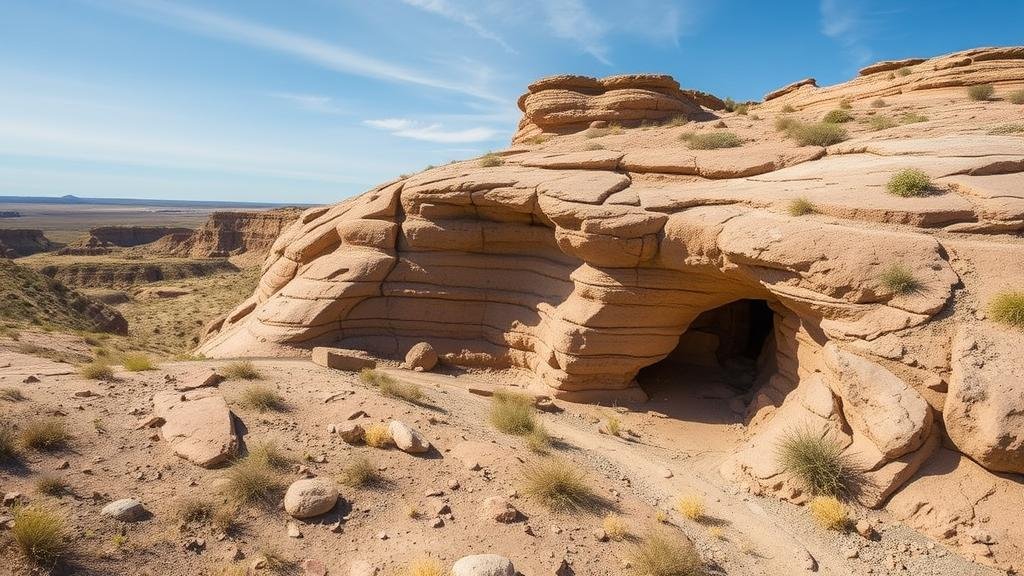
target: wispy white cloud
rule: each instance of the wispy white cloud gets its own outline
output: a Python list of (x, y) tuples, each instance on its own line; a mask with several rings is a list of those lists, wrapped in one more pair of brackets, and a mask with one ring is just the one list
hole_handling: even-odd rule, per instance
[(479, 86), (441, 78), (433, 74), (426, 74), (355, 51), (345, 47), (289, 31), (203, 9), (163, 0), (104, 0), (103, 4), (149, 18), (156, 22), (184, 29), (194, 33), (290, 55), (323, 67), (345, 73), (395, 82), (405, 83), (456, 92), (487, 100), (499, 102), (504, 100)]
[(555, 36), (575, 43), (584, 51), (606, 65), (613, 64), (608, 56), (609, 50), (605, 40), (605, 36), (609, 29), (609, 25), (601, 19), (585, 4), (584, 0), (547, 0), (541, 3), (547, 19), (547, 25)]
[(821, 31), (824, 35), (837, 41), (847, 52), (852, 60), (858, 65), (866, 64), (872, 57), (872, 53), (866, 42), (867, 24), (865, 20), (863, 4), (856, 0), (821, 0), (819, 7), (821, 18)]
[(488, 141), (494, 139), (501, 133), (497, 130), (486, 127), (476, 127), (458, 130), (446, 130), (442, 124), (438, 123), (427, 124), (405, 118), (365, 119), (364, 124), (371, 127), (389, 132), (394, 136), (437, 143), (470, 143)]
[(274, 93), (270, 96), (290, 103), (297, 107), (307, 111), (335, 115), (342, 115), (347, 113), (345, 109), (337, 104), (335, 100), (328, 96), (309, 94), (287, 93)]
[(495, 42), (508, 52), (513, 54), (518, 53), (502, 37), (480, 22), (479, 17), (464, 7), (456, 5), (449, 0), (401, 0), (406, 4), (440, 16), (466, 26), (482, 38)]

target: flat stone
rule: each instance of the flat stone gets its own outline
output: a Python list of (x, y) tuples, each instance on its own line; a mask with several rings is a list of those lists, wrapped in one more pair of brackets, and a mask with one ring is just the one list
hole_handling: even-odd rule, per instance
[(351, 371), (359, 371), (363, 369), (372, 369), (376, 367), (376, 361), (370, 357), (363, 351), (339, 348), (321, 347), (314, 347), (311, 354), (311, 360), (317, 365), (338, 370)]
[(234, 429), (233, 416), (222, 395), (188, 396), (172, 391), (157, 392), (154, 398), (154, 415), (164, 419), (164, 423), (161, 427), (161, 434), (177, 455), (205, 468), (211, 468), (223, 463), (236, 454), (238, 447), (238, 440)]
[(144, 519), (149, 514), (142, 503), (134, 499), (129, 498), (114, 501), (106, 505), (101, 511), (102, 515), (126, 522), (132, 522)]

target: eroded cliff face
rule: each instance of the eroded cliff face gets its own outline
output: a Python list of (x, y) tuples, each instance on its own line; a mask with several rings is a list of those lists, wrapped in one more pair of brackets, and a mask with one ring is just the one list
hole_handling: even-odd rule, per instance
[(0, 229), (0, 258), (18, 258), (41, 252), (52, 250), (58, 246), (45, 237), (44, 233), (40, 230), (30, 229)]
[(63, 248), (58, 251), (58, 255), (67, 255), (88, 256), (108, 254), (119, 248), (126, 248), (149, 244), (169, 235), (191, 233), (191, 229), (187, 228), (158, 226), (105, 226), (90, 229), (86, 237)]
[(194, 231), (189, 230), (168, 236), (152, 247), (153, 251), (169, 255), (184, 257), (202, 258), (235, 256), (245, 254), (248, 261), (258, 263), (265, 258), (271, 246), (284, 228), (291, 224), (302, 212), (294, 207), (255, 212), (246, 212), (220, 211), (212, 213), (206, 223), (200, 228)]
[[(988, 470), (1024, 473), (1024, 428), (1014, 414), (1022, 393), (1019, 385), (1002, 386), (997, 394), (977, 393), (986, 382), (1018, 381), (1023, 360), (998, 352), (1024, 345), (1024, 334), (986, 318), (987, 305), (1000, 290), (1024, 289), (1024, 139), (1014, 128), (1023, 108), (1006, 101), (969, 101), (964, 86), (990, 82), (997, 96), (1024, 88), (1024, 48), (975, 50), (866, 72), (848, 83), (822, 89), (807, 81), (780, 91), (747, 114), (716, 115), (661, 76), (633, 76), (599, 80), (565, 76), (539, 81), (519, 103), (525, 114), (513, 146), (500, 154), (501, 164), (466, 160), (389, 183), (330, 207), (308, 210), (276, 240), (265, 263), (257, 292), (213, 326), (198, 351), (212, 357), (301, 354), (325, 342), (398, 358), (416, 342), (427, 341), (453, 366), (526, 369), (528, 386), (570, 400), (638, 399), (637, 371), (680, 352), (681, 339), (699, 348), (709, 337), (687, 331), (701, 315), (738, 300), (762, 301), (770, 312), (770, 333), (761, 352), (759, 377), (748, 404), (749, 445), (724, 463), (722, 473), (754, 490), (803, 499), (772, 456), (779, 434), (799, 425), (840, 438), (867, 476), (861, 502), (879, 507), (936, 451), (947, 428), (949, 441)], [(849, 139), (827, 146), (799, 145), (774, 127), (780, 118), (812, 123), (839, 106), (850, 107)], [(920, 169), (933, 181), (928, 195), (904, 198), (885, 192), (889, 178), (904, 168)], [(705, 151), (686, 146), (693, 136), (727, 130), (743, 145)], [(664, 120), (663, 126), (588, 130), (591, 121)], [(915, 280), (909, 291), (887, 280), (896, 271)], [(1001, 559), (1024, 554), (1019, 545), (1000, 548)]]

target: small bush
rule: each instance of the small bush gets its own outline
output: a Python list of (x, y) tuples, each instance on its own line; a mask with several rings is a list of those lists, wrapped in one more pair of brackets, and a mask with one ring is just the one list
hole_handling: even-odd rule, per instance
[(479, 165), (482, 167), (493, 167), (500, 166), (505, 163), (502, 158), (498, 155), (493, 153), (489, 153), (480, 158)]
[(970, 100), (977, 101), (986, 101), (990, 100), (995, 90), (991, 84), (980, 84), (968, 87), (967, 94)]
[(593, 141), (592, 143), (588, 143), (584, 145), (583, 150), (588, 151), (602, 150), (606, 148), (602, 145)]
[(224, 486), (225, 493), (234, 501), (241, 504), (261, 504), (268, 505), (275, 501), (278, 494), (283, 488), (283, 479), (279, 471), (257, 458), (247, 456), (237, 460), (226, 470), (225, 477), (227, 481)]
[(880, 108), (885, 107), (888, 105), (886, 101), (885, 100), (881, 98), (877, 98), (870, 103), (870, 106), (874, 108)]
[(991, 302), (989, 307), (992, 319), (998, 322), (1012, 326), (1020, 329), (1024, 329), (1024, 291), (1005, 291), (996, 295)]
[(408, 565), (405, 571), (405, 576), (445, 576), (447, 573), (440, 561), (432, 557), (426, 556), (414, 560)]
[(929, 117), (914, 112), (910, 112), (905, 114), (900, 117), (900, 123), (905, 124), (918, 123), (927, 121)]
[(548, 141), (554, 136), (550, 134), (541, 134), (526, 138), (524, 141), (529, 144), (534, 144), (534, 145), (546, 143)]
[(809, 504), (810, 511), (814, 518), (823, 528), (840, 531), (845, 530), (849, 522), (849, 516), (847, 508), (844, 504), (834, 497), (828, 496), (820, 496), (814, 498)]
[(259, 380), (263, 378), (262, 374), (252, 361), (246, 360), (240, 361), (233, 361), (221, 368), (221, 374), (230, 380)]
[(156, 368), (155, 364), (146, 354), (138, 353), (126, 355), (122, 358), (122, 365), (126, 370), (134, 372), (153, 370)]
[(70, 540), (65, 530), (63, 519), (54, 513), (39, 507), (31, 506), (14, 510), (14, 525), (11, 531), (15, 543), (21, 552), (28, 560), (41, 565), (53, 565), (66, 554), (70, 545)]
[(393, 444), (393, 442), (388, 425), (375, 423), (368, 426), (365, 430), (364, 439), (367, 445), (377, 448), (385, 448)]
[(191, 523), (206, 523), (212, 518), (215, 512), (215, 507), (212, 501), (202, 498), (186, 497), (177, 504), (176, 516), (179, 521), (186, 524)]
[(740, 115), (747, 115), (749, 112), (749, 104), (737, 104), (734, 108), (734, 112)]
[(1024, 89), (1020, 89), (1009, 93), (1007, 96), (1007, 99), (1010, 103), (1019, 105), (1024, 103)]
[(383, 478), (377, 468), (370, 460), (363, 456), (355, 456), (343, 469), (339, 479), (341, 483), (347, 486), (355, 488), (368, 487), (378, 485), (383, 483)]
[(815, 124), (798, 124), (793, 126), (787, 131), (789, 136), (802, 145), (829, 146), (844, 141), (847, 137), (847, 133), (845, 129), (838, 124), (828, 123), (817, 123)]
[(990, 135), (1000, 135), (1024, 133), (1024, 124), (1009, 123), (994, 127), (987, 132)]
[(547, 452), (551, 445), (552, 441), (546, 429), (542, 424), (538, 422), (530, 433), (526, 437), (528, 447), (531, 451), (542, 454)]
[(217, 530), (224, 534), (229, 534), (237, 530), (238, 526), (238, 509), (232, 505), (224, 504), (215, 508), (210, 519), (211, 525)]
[(742, 145), (742, 141), (736, 134), (729, 132), (707, 132), (703, 133), (694, 134), (687, 139), (689, 148), (699, 150), (706, 150), (738, 147)]
[(35, 488), (39, 493), (51, 496), (58, 497), (63, 495), (69, 493), (69, 487), (62, 479), (55, 476), (47, 475), (43, 475), (35, 481)]
[(624, 519), (616, 513), (606, 515), (602, 522), (602, 528), (607, 536), (612, 540), (617, 541), (621, 541), (629, 535), (629, 530), (628, 525)]
[(585, 474), (572, 462), (560, 459), (547, 458), (526, 464), (523, 470), (524, 492), (544, 506), (555, 511), (573, 511), (590, 510), (599, 506), (600, 501), (588, 482)]
[(920, 283), (909, 269), (901, 264), (895, 263), (881, 273), (880, 280), (883, 286), (892, 293), (903, 295), (913, 293), (920, 289)]
[(869, 123), (871, 130), (875, 131), (887, 129), (897, 126), (898, 124), (895, 120), (887, 116), (881, 115), (870, 117)]
[(498, 430), (507, 434), (526, 436), (533, 432), (537, 425), (532, 399), (527, 395), (511, 391), (497, 390), (492, 397), (489, 417), (491, 424)]
[(58, 418), (44, 418), (27, 422), (21, 431), (20, 439), (23, 445), (28, 448), (40, 451), (59, 451), (66, 447), (71, 437), (64, 421)]
[(248, 386), (243, 390), (239, 399), (239, 404), (247, 408), (257, 410), (261, 413), (271, 411), (279, 412), (287, 410), (287, 404), (284, 398), (274, 389), (269, 386), (260, 384), (254, 384)]
[(847, 110), (852, 109), (852, 105), (851, 101), (847, 98), (844, 98), (840, 100), (839, 104), (839, 108), (842, 110)]
[(648, 533), (640, 543), (632, 547), (628, 555), (629, 573), (634, 576), (703, 576), (707, 574), (704, 564), (692, 543), (683, 536), (669, 533), (661, 530)]
[(835, 109), (830, 111), (822, 118), (822, 122), (832, 124), (838, 124), (848, 122), (853, 119), (853, 115), (847, 111), (842, 109)]
[(247, 459), (266, 467), (279, 470), (285, 470), (291, 467), (294, 463), (294, 459), (278, 447), (275, 441), (267, 441), (252, 444), (248, 449)]
[(792, 117), (788, 116), (780, 116), (775, 119), (774, 124), (775, 129), (779, 131), (788, 131), (796, 126), (800, 124), (798, 120)]
[(604, 428), (606, 432), (610, 435), (618, 437), (621, 435), (622, 429), (621, 420), (615, 416), (609, 416), (605, 422)]
[(737, 104), (732, 98), (726, 97), (723, 101), (724, 106), (726, 111), (731, 112), (735, 110)]
[(388, 374), (376, 370), (368, 369), (362, 369), (359, 375), (361, 381), (368, 386), (374, 387), (382, 394), (389, 397), (401, 399), (414, 403), (422, 401), (423, 393), (420, 387), (415, 383), (397, 380)]
[(823, 436), (808, 429), (793, 429), (785, 433), (777, 447), (777, 456), (783, 468), (803, 484), (805, 489), (815, 495), (838, 496), (850, 489), (849, 483), (853, 477), (853, 472), (844, 455), (842, 445), (831, 436)]
[(792, 113), (796, 111), (794, 107), (791, 105), (787, 104), (782, 107), (780, 111), (783, 113)]
[(107, 362), (99, 360), (95, 360), (80, 367), (79, 371), (82, 376), (88, 379), (97, 380), (112, 380), (114, 376), (113, 370)]
[(899, 76), (907, 76), (911, 74), (913, 70), (909, 67), (905, 66), (900, 68), (895, 72)]
[(0, 400), (11, 402), (17, 402), (25, 400), (25, 396), (20, 389), (13, 387), (0, 387)]
[(890, 178), (886, 186), (887, 191), (891, 194), (902, 197), (916, 197), (925, 195), (931, 185), (930, 177), (921, 170), (909, 168), (899, 171)]
[(793, 216), (801, 216), (813, 213), (815, 212), (815, 206), (807, 197), (800, 197), (792, 200), (788, 203), (787, 208), (788, 213)]
[(0, 423), (0, 462), (16, 460), (20, 454), (14, 429), (8, 422)]
[(699, 496), (695, 494), (689, 494), (679, 498), (676, 503), (676, 510), (685, 517), (694, 521), (698, 521), (703, 518), (705, 508), (703, 499)]

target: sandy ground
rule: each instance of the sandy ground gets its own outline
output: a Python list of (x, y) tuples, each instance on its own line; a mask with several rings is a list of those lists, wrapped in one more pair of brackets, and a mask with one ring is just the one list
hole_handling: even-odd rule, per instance
[[(448, 565), (465, 554), (492, 552), (508, 556), (523, 575), (554, 574), (564, 558), (578, 575), (621, 574), (631, 542), (599, 542), (593, 534), (609, 510), (619, 513), (638, 537), (654, 526), (691, 537), (714, 574), (792, 576), (813, 565), (819, 575), (976, 575), (995, 574), (890, 521), (883, 514), (858, 510), (856, 516), (869, 518), (881, 533), (880, 541), (867, 541), (854, 532), (840, 534), (818, 528), (804, 508), (741, 493), (717, 476), (718, 462), (743, 438), (743, 426), (725, 398), (694, 394), (688, 389), (660, 391), (645, 405), (610, 407), (561, 404), (565, 411), (540, 417), (557, 441), (554, 454), (580, 466), (609, 508), (592, 513), (552, 513), (521, 493), (522, 464), (537, 458), (519, 437), (504, 435), (487, 424), (488, 399), (468, 390), (491, 388), (501, 375), (418, 373), (389, 369), (398, 378), (419, 383), (427, 395), (423, 406), (383, 397), (362, 385), (355, 374), (324, 369), (304, 360), (258, 360), (264, 381), (288, 399), (288, 411), (259, 413), (236, 405), (246, 381), (227, 381), (218, 387), (238, 418), (246, 445), (272, 439), (317, 477), (337, 477), (348, 460), (359, 453), (369, 456), (389, 481), (383, 489), (366, 490), (340, 486), (344, 503), (322, 517), (299, 523), (303, 538), (288, 538), (284, 511), (276, 508), (242, 507), (240, 531), (224, 537), (210, 528), (179, 523), (174, 512), (182, 498), (198, 496), (221, 499), (214, 487), (223, 470), (205, 470), (176, 457), (152, 429), (135, 430), (137, 422), (152, 411), (151, 394), (169, 387), (167, 375), (183, 380), (224, 362), (172, 362), (148, 372), (118, 373), (116, 382), (85, 381), (67, 365), (11, 351), (0, 353), (0, 386), (17, 386), (28, 398), (18, 402), (0, 401), (2, 421), (19, 423), (53, 413), (65, 418), (74, 435), (69, 449), (55, 453), (27, 452), (19, 465), (0, 468), (0, 493), (16, 492), (65, 516), (75, 544), (70, 563), (56, 573), (144, 575), (213, 573), (234, 558), (243, 566), (269, 550), (297, 562), (307, 558), (322, 560), (331, 574), (347, 574), (351, 562), (361, 558), (380, 568), (382, 574), (399, 574), (412, 559), (430, 554)], [(437, 448), (425, 456), (345, 444), (327, 429), (357, 409), (369, 413), (368, 423), (399, 419), (419, 430)], [(124, 524), (99, 515), (104, 503), (129, 496), (141, 500), (153, 516), (141, 522)], [(526, 518), (506, 525), (479, 516), (481, 501), (491, 495), (507, 496)], [(696, 494), (705, 501), (706, 518), (696, 523), (671, 510), (678, 496)], [(73, 493), (59, 498), (39, 494), (34, 483), (44, 474), (62, 477)], [(26, 574), (32, 571), (8, 544), (0, 573)], [(622, 438), (601, 433), (598, 429), (612, 417), (621, 421)], [(433, 527), (438, 509), (446, 503), (452, 511), (441, 527)], [(673, 409), (704, 415), (701, 419), (677, 420)], [(205, 542), (200, 551), (185, 549), (197, 537)], [(668, 511), (666, 525), (655, 520), (661, 510)], [(86, 398), (74, 396), (85, 389), (99, 395)], [(38, 383), (23, 383), (28, 374), (40, 377)], [(341, 520), (340, 532), (331, 531), (331, 523)], [(466, 461), (480, 463), (480, 470), (469, 469)]]

